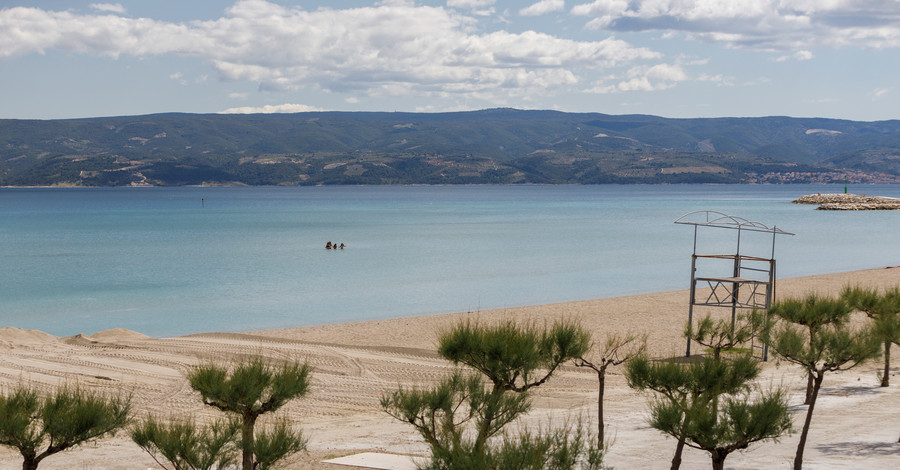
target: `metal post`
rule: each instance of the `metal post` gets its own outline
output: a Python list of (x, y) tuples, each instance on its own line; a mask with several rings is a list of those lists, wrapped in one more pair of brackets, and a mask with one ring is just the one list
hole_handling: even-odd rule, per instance
[[(769, 309), (775, 300), (776, 274), (775, 245), (777, 230), (777, 226), (773, 226), (772, 233), (773, 231), (771, 258), (770, 258), (769, 281), (766, 298), (766, 304), (765, 321), (768, 322)], [(768, 344), (764, 342), (763, 349), (763, 362), (767, 361), (768, 357)]]
[[(732, 333), (734, 332), (736, 321), (736, 315), (738, 299), (740, 288), (740, 282), (732, 282), (732, 295), (731, 304), (732, 302), (731, 311), (732, 309), (731, 321)], [(736, 255), (734, 261), (733, 277), (738, 278), (740, 274), (740, 255)]]
[[(732, 314), (731, 319), (732, 333), (734, 332), (736, 321), (737, 302), (738, 300), (740, 288), (740, 283), (734, 282), (732, 285), (732, 308), (731, 306)], [(741, 263), (740, 252), (741, 230), (739, 226), (738, 231), (736, 254), (734, 259), (733, 276), (735, 278), (740, 278), (740, 269)]]
[(775, 238), (777, 231), (777, 226), (773, 226), (772, 233), (773, 231), (772, 248), (771, 256), (770, 258), (774, 260), (775, 258)]
[(696, 255), (697, 239), (697, 230), (698, 228), (695, 224), (694, 228), (693, 247), (692, 255)]
[[(689, 319), (688, 324), (692, 326), (692, 318), (693, 308), (695, 303), (696, 283), (695, 277), (696, 269), (696, 264), (697, 254), (692, 254), (691, 275), (690, 293), (689, 310)], [(686, 352), (686, 357), (690, 357), (691, 338), (689, 336), (687, 339)]]
[[(776, 275), (776, 261), (773, 256), (770, 262), (770, 273), (769, 278), (770, 286), (767, 297), (765, 319), (768, 323), (768, 311), (775, 299)], [(767, 361), (768, 357), (768, 344), (764, 342), (763, 361)]]

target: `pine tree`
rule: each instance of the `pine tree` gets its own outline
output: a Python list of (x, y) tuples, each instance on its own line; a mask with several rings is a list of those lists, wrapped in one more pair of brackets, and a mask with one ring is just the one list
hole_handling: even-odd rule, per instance
[[(819, 330), (829, 325), (840, 327), (848, 321), (851, 313), (850, 307), (843, 301), (839, 299), (828, 299), (812, 294), (803, 299), (786, 299), (771, 306), (769, 310), (769, 319), (778, 318), (804, 328), (811, 348), (813, 339), (817, 336)], [(811, 405), (815, 379), (813, 371), (809, 371), (807, 375), (807, 385), (804, 404)]]
[(20, 385), (0, 397), (0, 445), (17, 448), (23, 458), (23, 470), (36, 470), (42, 460), (52, 455), (104, 436), (113, 434), (129, 423), (130, 398), (108, 396), (77, 387), (65, 387), (44, 397), (32, 389)]
[[(717, 457), (711, 450), (715, 449), (722, 461), (731, 452), (758, 440), (769, 438), (769, 434), (740, 434), (735, 432), (729, 437), (729, 427), (715, 428), (714, 438), (698, 433), (707, 425), (720, 417), (719, 396), (739, 396), (750, 388), (750, 384), (759, 374), (758, 362), (745, 354), (729, 361), (707, 357), (691, 362), (653, 361), (645, 357), (638, 357), (626, 364), (626, 376), (629, 386), (636, 389), (656, 393), (656, 398), (651, 404), (652, 426), (678, 440), (670, 468), (674, 470), (680, 468), (682, 450), (685, 445), (711, 451), (715, 463)], [(701, 418), (705, 420), (698, 424), (692, 421)], [(710, 442), (717, 444), (714, 448), (709, 448)]]
[(193, 420), (174, 418), (167, 423), (161, 423), (151, 415), (131, 429), (131, 439), (153, 458), (162, 468), (166, 468), (159, 459), (164, 459), (172, 465), (173, 470), (209, 470), (229, 468), (235, 464), (237, 455), (235, 439), (241, 424), (236, 420), (218, 420), (205, 427), (201, 427)]
[[(258, 357), (238, 364), (232, 368), (211, 364), (199, 366), (188, 374), (188, 380), (192, 388), (200, 393), (204, 403), (222, 411), (236, 415), (241, 422), (241, 435), (240, 442), (243, 470), (262, 470), (288, 455), (305, 449), (305, 441), (300, 433), (291, 431), (285, 424), (279, 424), (271, 433), (261, 433), (262, 439), (255, 434), (255, 425), (261, 415), (276, 411), (291, 400), (303, 396), (308, 392), (310, 368), (306, 363), (289, 362), (279, 366), (269, 365)], [(272, 452), (276, 450), (281, 451), (280, 455)], [(263, 450), (267, 454), (263, 462)]]
[(887, 388), (890, 384), (890, 372), (891, 344), (900, 344), (900, 286), (890, 289), (879, 295), (876, 289), (868, 289), (858, 286), (852, 288), (848, 286), (843, 289), (841, 297), (854, 309), (864, 312), (873, 322), (875, 334), (881, 339), (883, 346), (883, 352), (884, 366), (880, 386)]
[(647, 345), (647, 335), (638, 335), (631, 333), (624, 335), (613, 333), (607, 335), (603, 344), (597, 352), (597, 359), (590, 360), (580, 357), (575, 360), (575, 365), (579, 367), (587, 367), (595, 371), (598, 377), (598, 414), (597, 447), (602, 448), (605, 444), (605, 434), (604, 401), (606, 373), (608, 368), (620, 365), (644, 353)]
[[(723, 470), (726, 457), (735, 451), (745, 449), (755, 442), (778, 438), (790, 430), (791, 422), (788, 404), (783, 392), (777, 390), (754, 399), (745, 394), (734, 396), (725, 396), (724, 403), (720, 406), (720, 400), (695, 400), (679, 404), (668, 401), (658, 401), (651, 406), (651, 426), (670, 435), (684, 438), (687, 446), (708, 452), (711, 458), (713, 470)], [(715, 359), (704, 359), (704, 361), (715, 361)]]
[[(843, 318), (850, 309), (843, 301), (822, 298), (812, 295), (801, 301), (790, 299), (774, 305), (771, 310), (777, 321), (777, 326), (768, 326), (762, 338), (776, 355), (807, 370), (808, 377), (812, 378), (812, 389), (808, 395), (808, 408), (793, 464), (794, 470), (802, 469), (803, 455), (813, 413), (820, 388), (826, 373), (850, 369), (878, 355), (880, 342), (872, 330), (851, 331), (844, 321), (834, 321), (835, 318)], [(814, 329), (809, 325), (817, 325)]]
[(565, 438), (570, 432), (532, 434), (526, 431), (513, 440), (507, 436), (499, 446), (491, 446), (490, 440), (501, 435), (503, 428), (530, 409), (530, 390), (546, 382), (562, 364), (584, 354), (589, 346), (589, 334), (575, 323), (558, 322), (549, 329), (542, 329), (532, 325), (521, 326), (508, 322), (492, 326), (469, 322), (459, 324), (440, 335), (438, 353), (445, 358), (475, 370), (479, 375), (457, 371), (430, 389), (399, 389), (382, 397), (381, 404), (386, 412), (397, 419), (412, 424), (428, 443), (433, 453), (429, 469), (547, 468), (569, 468), (585, 453), (586, 468), (598, 468), (602, 463), (602, 451), (584, 443), (583, 433), (573, 441)]

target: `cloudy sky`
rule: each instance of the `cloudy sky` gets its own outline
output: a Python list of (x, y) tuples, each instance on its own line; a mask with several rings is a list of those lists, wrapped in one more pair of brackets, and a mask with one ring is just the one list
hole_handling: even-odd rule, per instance
[(900, 0), (187, 0), (125, 0), (113, 3), (53, 0), (0, 0), (0, 118), (48, 119), (176, 112), (291, 112), (313, 110), (440, 112), (500, 107), (622, 114), (640, 113), (672, 117), (763, 116), (826, 117), (869, 121), (900, 118)]

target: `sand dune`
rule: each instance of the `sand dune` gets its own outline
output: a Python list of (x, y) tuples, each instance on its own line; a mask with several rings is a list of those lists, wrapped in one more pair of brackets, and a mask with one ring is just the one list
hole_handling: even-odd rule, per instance
[[(445, 375), (452, 368), (434, 352), (436, 334), (441, 329), (467, 318), (489, 321), (506, 318), (542, 322), (562, 317), (576, 317), (600, 339), (607, 331), (645, 331), (651, 334), (650, 351), (654, 356), (673, 356), (685, 353), (681, 330), (687, 314), (687, 290), (662, 293), (529, 307), (242, 333), (207, 333), (174, 338), (151, 338), (134, 331), (116, 329), (61, 338), (37, 331), (0, 327), (0, 382), (4, 387), (21, 381), (43, 390), (73, 383), (114, 393), (131, 392), (137, 415), (213, 417), (215, 413), (203, 406), (184, 380), (184, 372), (203, 361), (227, 361), (250, 355), (306, 360), (315, 368), (311, 394), (288, 405), (283, 413), (303, 428), (310, 439), (310, 453), (293, 458), (289, 468), (340, 468), (318, 462), (323, 458), (368, 451), (425, 455), (427, 450), (411, 428), (388, 417), (378, 409), (379, 394), (402, 385), (426, 385)], [(814, 420), (805, 458), (808, 468), (894, 468), (900, 456), (900, 393), (899, 376), (888, 390), (875, 387), (878, 364), (872, 363), (847, 373), (827, 377)], [(607, 423), (615, 441), (607, 461), (617, 468), (667, 468), (675, 443), (646, 426), (646, 398), (628, 389), (618, 370), (613, 370), (607, 392)], [(592, 417), (597, 382), (593, 372), (567, 366), (536, 393), (535, 408), (524, 423), (557, 422), (580, 413)], [(41, 469), (157, 469), (153, 461), (122, 435), (46, 459)], [(872, 286), (900, 285), (900, 269), (878, 269), (778, 281), (779, 297), (815, 292), (832, 295), (848, 282)], [(796, 435), (728, 457), (727, 467), (739, 469), (788, 467), (796, 445)], [(762, 385), (785, 384), (792, 392), (792, 403), (802, 403), (799, 394), (805, 382), (797, 368), (772, 361), (766, 365)], [(705, 452), (687, 450), (683, 468), (710, 468)], [(17, 454), (0, 450), (0, 469), (22, 468)], [(794, 420), (799, 430), (803, 414), (797, 413)]]
[(0, 330), (0, 341), (10, 343), (10, 345), (19, 344), (50, 342), (54, 342), (58, 340), (58, 337), (37, 330), (33, 330), (10, 327), (2, 327)]
[(109, 329), (98, 332), (90, 336), (91, 339), (96, 341), (115, 342), (149, 339), (150, 337), (141, 333), (134, 331), (121, 328), (112, 328), (114, 329)]

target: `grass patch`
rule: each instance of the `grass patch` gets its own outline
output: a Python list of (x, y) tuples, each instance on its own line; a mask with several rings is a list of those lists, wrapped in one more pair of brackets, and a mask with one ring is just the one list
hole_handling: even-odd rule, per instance
[[(736, 347), (735, 348), (727, 349), (722, 351), (723, 354), (749, 354), (753, 351), (750, 348)], [(713, 348), (706, 348), (705, 350), (706, 354), (713, 354)]]

